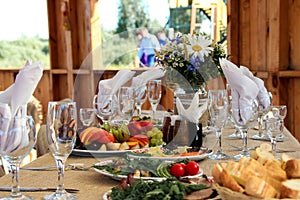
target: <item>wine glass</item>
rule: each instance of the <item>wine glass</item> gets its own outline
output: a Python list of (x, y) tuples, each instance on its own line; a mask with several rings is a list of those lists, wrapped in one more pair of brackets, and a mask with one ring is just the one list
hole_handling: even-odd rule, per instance
[(83, 126), (87, 127), (91, 125), (91, 124), (94, 120), (95, 116), (95, 112), (93, 108), (80, 108), (80, 119), (83, 125)]
[(96, 95), (94, 96), (93, 105), (95, 112), (96, 116), (101, 119), (102, 122), (104, 127), (107, 125), (111, 126), (110, 125), (111, 120), (115, 117), (118, 108), (117, 101), (117, 96), (113, 94), (103, 94), (99, 95)]
[(277, 140), (280, 135), (281, 131), (282, 133), (283, 127), (280, 118), (270, 118), (266, 119), (266, 130), (267, 134), (269, 137), (271, 141), (272, 149), (272, 153), (278, 160), (278, 157), (276, 153), (276, 148)]
[(229, 118), (228, 122), (231, 122), (233, 126), (234, 130), (235, 129), (234, 133), (230, 134), (231, 135), (226, 136), (226, 138), (231, 139), (240, 139), (241, 137), (241, 130), (236, 126), (231, 114), (232, 113), (230, 109), (231, 109), (231, 103), (232, 99), (231, 90), (230, 84), (227, 83), (226, 85), (226, 89), (228, 93), (229, 107), (228, 105), (229, 111)]
[(219, 145), (218, 146), (217, 152), (209, 156), (210, 159), (217, 160), (221, 160), (228, 159), (231, 157), (222, 152), (222, 144), (221, 140), (222, 130), (225, 125), (228, 118), (228, 94), (226, 90), (209, 90), (208, 95), (208, 109), (210, 116), (211, 123), (216, 132), (216, 137)]
[(135, 90), (135, 105), (137, 112), (137, 116), (141, 116), (141, 109), (142, 105), (146, 102), (147, 98), (147, 87), (146, 85), (142, 85), (138, 87)]
[(133, 87), (121, 87), (118, 91), (118, 103), (119, 113), (126, 124), (127, 123), (128, 123), (132, 117), (134, 113), (135, 109), (135, 91)]
[(150, 102), (153, 113), (152, 119), (153, 117), (154, 121), (156, 119), (155, 115), (156, 113), (157, 107), (160, 101), (162, 92), (161, 80), (150, 80), (149, 82), (148, 80), (147, 94), (149, 101)]
[(278, 139), (284, 139), (285, 136), (283, 132), (284, 124), (284, 120), (287, 114), (287, 106), (285, 105), (278, 105), (276, 106), (271, 106), (270, 108), (270, 112), (272, 113), (275, 118), (279, 118), (280, 119), (281, 127), (282, 125), (282, 130), (278, 137)]
[(20, 190), (19, 183), (19, 170), (20, 164), (24, 157), (28, 155), (33, 148), (36, 140), (36, 131), (34, 121), (31, 116), (18, 115), (22, 112), (21, 106), (17, 112), (16, 116), (12, 118), (6, 118), (2, 116), (0, 118), (0, 137), (1, 143), (0, 152), (0, 156), (4, 159), (9, 163), (12, 177), (12, 185), (10, 197), (3, 198), (3, 199), (10, 200), (16, 199), (21, 200), (31, 200), (32, 198), (28, 196), (23, 195)]
[(230, 113), (233, 120), (235, 124), (241, 131), (241, 136), (243, 145), (242, 150), (243, 151), (239, 154), (234, 156), (235, 159), (238, 160), (243, 157), (250, 157), (250, 154), (248, 146), (248, 130), (256, 125), (258, 114), (257, 104), (253, 101), (251, 105), (247, 107), (239, 108), (241, 109), (233, 108), (231, 102), (231, 108), (230, 110), (232, 112)]
[[(268, 140), (268, 135), (267, 137), (264, 133), (263, 127), (264, 119), (265, 115), (269, 112), (270, 108), (270, 106), (265, 106), (259, 101), (257, 102), (258, 106), (258, 133), (254, 135), (251, 137), (252, 139), (261, 140)], [(271, 102), (272, 97), (272, 95), (271, 93), (267, 93), (269, 94), (269, 98)]]
[(65, 164), (67, 159), (71, 153), (74, 147), (76, 139), (77, 129), (77, 115), (76, 102), (53, 102), (48, 102), (47, 123), (47, 140), (49, 147), (50, 151), (54, 157), (56, 162), (58, 173), (58, 183), (57, 187), (56, 192), (44, 196), (44, 200), (70, 200), (77, 199), (76, 196), (67, 192), (64, 187), (64, 178)]

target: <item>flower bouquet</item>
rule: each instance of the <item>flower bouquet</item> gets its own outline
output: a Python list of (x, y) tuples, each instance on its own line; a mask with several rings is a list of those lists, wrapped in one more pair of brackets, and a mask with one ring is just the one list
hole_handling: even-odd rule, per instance
[(165, 46), (161, 46), (160, 50), (155, 52), (156, 61), (164, 67), (166, 71), (166, 76), (170, 83), (178, 85), (186, 91), (187, 93), (190, 89), (193, 92), (198, 91), (202, 84), (206, 84), (209, 79), (216, 78), (223, 75), (222, 70), (219, 64), (219, 58), (226, 58), (228, 57), (222, 45), (212, 41), (209, 37), (203, 34), (186, 34), (178, 33), (174, 40), (167, 42)]

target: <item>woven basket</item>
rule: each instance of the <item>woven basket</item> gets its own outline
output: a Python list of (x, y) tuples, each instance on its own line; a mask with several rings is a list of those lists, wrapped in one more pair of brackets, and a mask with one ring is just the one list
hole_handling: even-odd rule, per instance
[[(256, 197), (249, 196), (245, 194), (233, 191), (225, 187), (220, 186), (220, 185), (216, 183), (215, 182), (214, 187), (217, 191), (222, 200), (261, 200), (260, 198), (256, 198)], [(269, 200), (277, 200), (274, 198), (266, 198)], [(280, 199), (283, 200), (293, 200), (291, 199)]]

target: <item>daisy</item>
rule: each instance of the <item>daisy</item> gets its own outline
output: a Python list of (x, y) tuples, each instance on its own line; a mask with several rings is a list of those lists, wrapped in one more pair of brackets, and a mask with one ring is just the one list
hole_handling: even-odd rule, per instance
[(214, 48), (210, 47), (211, 43), (211, 40), (209, 40), (200, 35), (196, 36), (195, 35), (193, 36), (189, 34), (188, 36), (190, 44), (187, 44), (187, 48), (189, 55), (193, 57), (197, 57), (202, 61), (204, 61), (204, 56), (209, 56), (210, 51), (214, 50), (212, 49)]

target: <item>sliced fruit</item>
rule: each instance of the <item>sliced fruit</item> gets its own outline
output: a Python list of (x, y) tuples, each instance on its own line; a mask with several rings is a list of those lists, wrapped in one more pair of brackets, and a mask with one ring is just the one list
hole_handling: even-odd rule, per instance
[(108, 150), (119, 150), (120, 148), (121, 143), (114, 143), (110, 142), (112, 143), (107, 143), (106, 146)]

